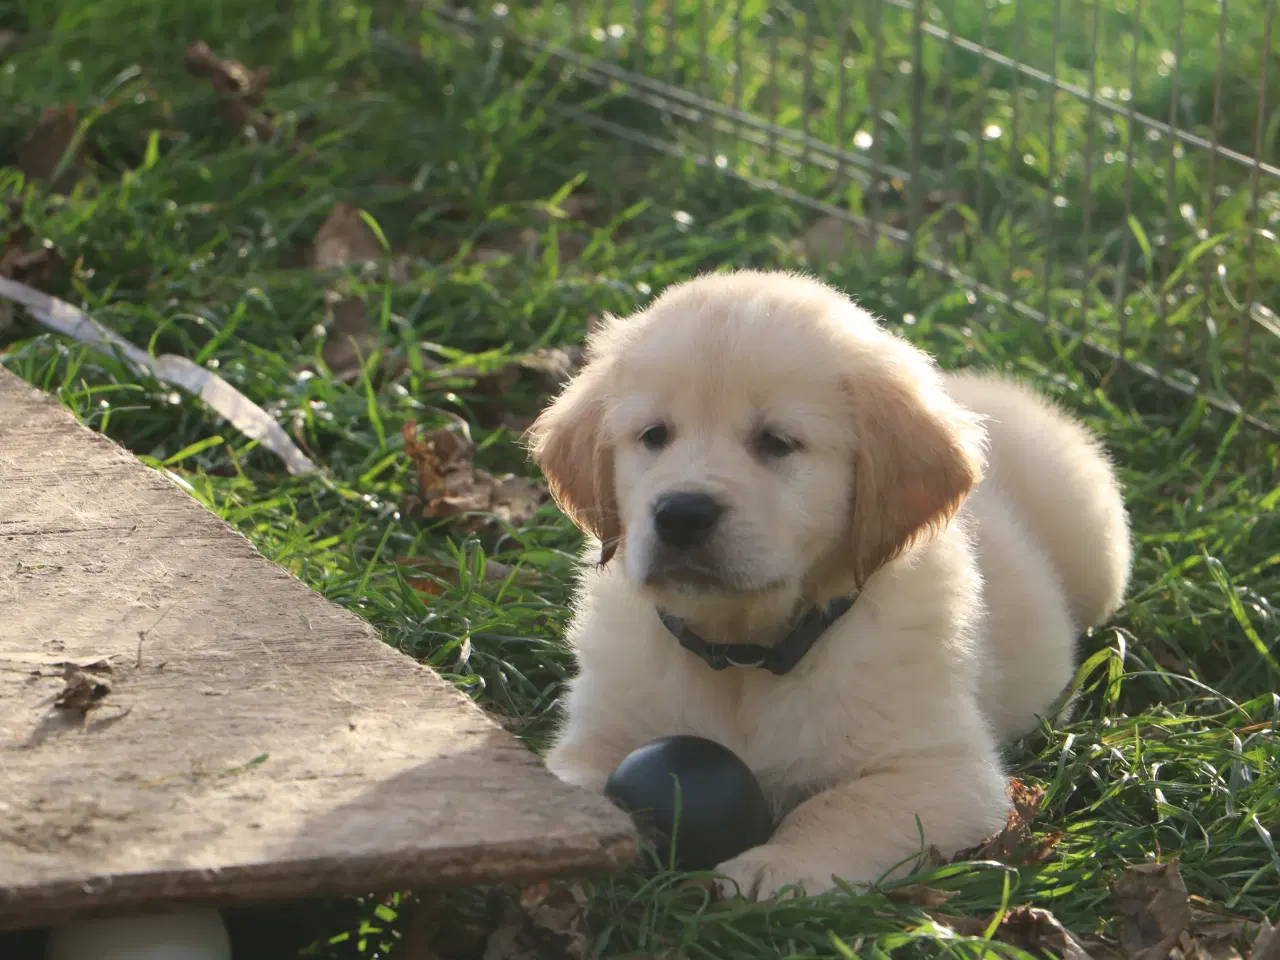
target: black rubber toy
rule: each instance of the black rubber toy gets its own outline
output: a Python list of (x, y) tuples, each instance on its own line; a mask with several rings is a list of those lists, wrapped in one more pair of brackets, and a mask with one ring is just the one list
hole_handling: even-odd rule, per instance
[(681, 735), (658, 739), (630, 753), (607, 779), (604, 792), (615, 803), (632, 814), (641, 829), (651, 835), (664, 862), (670, 854), (674, 830), (676, 868), (683, 870), (707, 870), (769, 840), (774, 826), (763, 791), (749, 767), (729, 749), (713, 741), (695, 736)]

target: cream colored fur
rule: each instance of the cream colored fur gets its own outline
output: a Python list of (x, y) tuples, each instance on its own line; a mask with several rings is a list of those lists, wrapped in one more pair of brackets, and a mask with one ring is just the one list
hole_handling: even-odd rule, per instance
[[(755, 771), (781, 822), (773, 838), (718, 868), (747, 897), (765, 897), (792, 883), (818, 894), (840, 879), (866, 885), (905, 865), (930, 844), (948, 853), (977, 842), (1003, 825), (1007, 805), (1000, 742), (1031, 730), (1071, 679), (1077, 634), (1109, 617), (1121, 603), (1130, 569), (1129, 533), (1121, 494), (1104, 453), (1084, 429), (1027, 388), (994, 377), (941, 374), (929, 358), (830, 287), (794, 274), (741, 272), (707, 276), (669, 289), (641, 314), (608, 321), (589, 345), (589, 364), (531, 428), (531, 448), (563, 510), (589, 534), (570, 637), (580, 667), (566, 694), (564, 722), (546, 763), (561, 779), (597, 791), (623, 756), (654, 738), (683, 732), (711, 738), (734, 750)], [(769, 643), (807, 606), (861, 590), (856, 603), (787, 676), (747, 667), (715, 672), (678, 644), (657, 619), (657, 606), (676, 614), (709, 641)], [(651, 516), (656, 497), (675, 491), (707, 491), (728, 507), (691, 578), (664, 559)], [(767, 433), (800, 443), (794, 453), (773, 456), (760, 438)], [(659, 421), (668, 429), (660, 448), (641, 438)]]

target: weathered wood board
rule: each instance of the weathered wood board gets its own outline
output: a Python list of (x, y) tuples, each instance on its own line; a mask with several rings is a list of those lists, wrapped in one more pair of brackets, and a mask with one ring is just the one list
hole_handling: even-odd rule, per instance
[[(363, 621), (312, 591), (258, 554), (246, 540), (170, 482), (0, 367), (0, 928), (35, 925), (85, 913), (136, 909), (164, 901), (226, 903), (510, 880), (616, 868), (635, 853), (634, 828), (605, 799), (562, 785), (522, 746), (437, 675), (384, 644)], [(99, 676), (111, 689), (87, 714), (56, 707), (65, 664), (109, 659), (111, 671)]]

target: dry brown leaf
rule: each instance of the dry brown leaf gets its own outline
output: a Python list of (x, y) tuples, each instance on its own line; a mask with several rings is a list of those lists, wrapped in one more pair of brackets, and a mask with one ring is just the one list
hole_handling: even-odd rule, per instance
[(401, 935), (391, 954), (392, 960), (439, 960), (439, 956), (433, 949), (433, 941), (440, 931), (440, 918), (435, 908), (436, 900), (423, 898), (412, 902), (405, 908)]
[(585, 911), (585, 897), (576, 885), (568, 886), (543, 882), (521, 889), (518, 899), (509, 897), (503, 899), (498, 923), (489, 936), (483, 955), (483, 960), (582, 960), (586, 955), (590, 939), (584, 925)]
[(263, 105), (265, 91), (272, 69), (268, 67), (251, 70), (236, 60), (219, 58), (204, 41), (197, 41), (188, 47), (185, 53), (185, 63), (190, 72), (208, 78), (218, 92), (255, 107)]
[(69, 670), (77, 670), (92, 674), (107, 674), (113, 672), (112, 661), (116, 655), (94, 656), (85, 657), (74, 660), (60, 659), (60, 652), (6, 653), (0, 660), (8, 668), (10, 664), (36, 677), (65, 677)]
[(496, 480), (490, 475), (481, 471), (475, 471), (479, 482), (491, 485), (491, 497), (490, 512), (506, 525), (517, 528), (524, 525), (549, 498), (549, 491), (541, 482), (518, 476), (510, 475)]
[(910, 884), (886, 891), (887, 896), (895, 901), (930, 909), (940, 907), (956, 896), (958, 892), (938, 889), (922, 884)]
[(545, 204), (538, 211), (539, 220), (545, 223), (553, 220), (572, 221), (588, 221), (599, 208), (598, 198), (592, 194), (584, 192), (579, 192), (562, 199), (556, 208)]
[(586, 926), (588, 903), (586, 895), (579, 884), (542, 881), (520, 889), (519, 898), (520, 906), (535, 928), (557, 940), (563, 956), (579, 960), (587, 954), (591, 937)]
[[(221, 58), (203, 41), (196, 41), (187, 48), (184, 54), (184, 62), (188, 73), (208, 79), (219, 96), (221, 113), (225, 121), (240, 131), (251, 130), (258, 139), (265, 140), (273, 136), (276, 129), (276, 114), (264, 106), (264, 96), (272, 68), (265, 67), (254, 70), (235, 60)], [(309, 158), (315, 155), (308, 145), (299, 140), (295, 140), (288, 146), (291, 151)]]
[[(536, 394), (547, 396), (557, 393), (580, 369), (584, 360), (584, 346), (580, 344), (562, 346), (538, 349), (531, 353), (517, 356), (496, 370), (483, 374), (468, 368), (443, 368), (437, 373), (442, 379), (469, 378), (474, 380), (473, 386), (457, 389), (468, 398), (468, 406), (478, 424), (489, 429), (503, 427), (515, 433), (522, 433), (532, 425), (537, 413), (510, 410), (507, 396), (520, 385), (525, 384)], [(588, 335), (600, 324), (600, 318), (593, 316), (588, 323)]]
[(1217, 909), (1201, 909), (1194, 904), (1198, 898), (1191, 897), (1192, 905), (1190, 931), (1197, 941), (1229, 942), (1242, 947), (1251, 942), (1261, 931), (1262, 927), (1259, 921), (1237, 915), (1225, 913)]
[(975, 860), (993, 860), (1015, 866), (1031, 866), (1046, 860), (1063, 835), (1059, 833), (1052, 833), (1040, 838), (1034, 837), (1033, 824), (1046, 792), (1040, 787), (1027, 785), (1015, 778), (1010, 778), (1008, 792), (1011, 804), (1004, 829), (998, 834), (976, 847), (957, 853), (952, 862)]
[[(429, 574), (429, 577), (406, 577), (406, 582), (416, 590), (434, 596), (442, 595), (445, 591), (437, 579), (455, 588), (461, 585), (459, 570), (456, 563), (421, 558), (395, 557), (395, 564), (410, 571)], [(515, 581), (528, 583), (537, 579), (538, 572), (529, 568), (516, 568), (496, 560), (486, 558), (484, 566), (484, 581), (488, 583), (503, 582), (514, 575)]]
[(1159, 638), (1155, 638), (1151, 646), (1153, 654), (1158, 663), (1166, 669), (1178, 675), (1187, 675), (1190, 671), (1187, 663), (1176, 656)]
[(77, 661), (60, 661), (56, 665), (64, 671), (64, 675), (72, 671), (78, 671), (91, 674), (100, 675), (112, 673), (114, 668), (110, 660), (116, 655), (111, 656), (90, 658)]
[(14, 30), (0, 30), (0, 61), (7, 57), (11, 51), (16, 50), (21, 43), (23, 39), (21, 35)]
[(1260, 931), (1251, 945), (1250, 960), (1280, 960), (1280, 926), (1273, 926), (1265, 917), (1261, 922)]
[(1192, 910), (1186, 887), (1175, 859), (1164, 863), (1147, 863), (1126, 867), (1122, 875), (1111, 887), (1113, 906), (1121, 918), (1120, 942), (1127, 955), (1137, 960), (1166, 960), (1170, 951), (1192, 924)]
[(392, 954), (392, 960), (439, 960), (443, 958), (480, 956), (485, 947), (489, 932), (485, 926), (449, 907), (435, 894), (423, 893), (405, 908), (402, 935)]
[(465, 429), (439, 428), (420, 436), (417, 425), (407, 421), (402, 428), (406, 455), (414, 462), (417, 484), (415, 503), (406, 505), (428, 519), (459, 518), (464, 529), (474, 533), (493, 525), (493, 518), (511, 526), (523, 526), (549, 495), (544, 485), (538, 482), (515, 476), (497, 478), (472, 464), (475, 447)]
[(1065, 960), (1091, 960), (1090, 954), (1071, 932), (1066, 929), (1050, 911), (1040, 908), (1025, 905), (1012, 908), (1003, 919), (995, 934), (995, 939), (1018, 947), (1030, 953), (1047, 953)]
[(60, 261), (60, 257), (54, 249), (41, 246), (34, 250), (24, 250), (14, 238), (0, 254), (0, 276), (30, 285), (37, 286), (47, 280)]
[(481, 960), (540, 960), (535, 944), (531, 943), (526, 929), (528, 925), (527, 919), (517, 903), (507, 902), (504, 906), (497, 926), (489, 933)]
[(340, 202), (335, 204), (314, 237), (311, 253), (311, 265), (318, 270), (326, 270), (354, 265), (373, 264), (382, 259), (385, 253), (379, 240), (358, 209), (347, 203)]
[(238, 61), (220, 58), (202, 39), (190, 45), (185, 51), (184, 62), (187, 70), (194, 75), (205, 77), (220, 95), (221, 111), (225, 120), (239, 130), (253, 129), (260, 139), (269, 139), (274, 132), (273, 115), (268, 111), (260, 109), (264, 101), (264, 95), (271, 71), (270, 67), (251, 70)]
[(487, 263), (522, 254), (531, 254), (537, 249), (540, 232), (532, 227), (526, 227), (507, 234), (498, 235), (473, 248), (467, 258), (468, 262)]
[[(327, 339), (321, 353), (325, 365), (338, 381), (350, 382), (359, 378), (368, 359), (384, 345), (379, 334), (370, 328), (367, 302), (363, 296), (346, 295), (334, 288), (325, 292)], [(348, 267), (371, 267), (386, 258), (386, 252), (358, 209), (340, 201), (332, 209), (315, 234), (309, 260), (316, 271), (333, 271)], [(380, 375), (385, 378), (393, 378), (409, 367), (406, 358), (388, 355), (383, 358)]]
[[(1255, 945), (1266, 928), (1265, 918), (1260, 922), (1214, 909), (1201, 909), (1194, 905), (1195, 898), (1189, 898), (1192, 902), (1189, 927), (1178, 935), (1176, 943), (1168, 955), (1175, 960), (1240, 960), (1249, 953), (1251, 943)], [(1270, 960), (1280, 960), (1279, 949)]]
[[(61, 262), (61, 257), (54, 248), (41, 246), (33, 250), (25, 248), (30, 240), (30, 231), (24, 227), (18, 227), (0, 249), (0, 277), (37, 287), (45, 283)], [(0, 332), (12, 325), (15, 314), (11, 303), (4, 299), (0, 304)]]
[[(534, 227), (525, 227), (518, 230), (488, 238), (482, 243), (472, 248), (465, 260), (470, 263), (489, 263), (512, 257), (538, 255), (544, 234)], [(562, 264), (570, 263), (582, 255), (591, 239), (583, 232), (562, 228), (555, 233), (558, 260)]]
[(959, 935), (966, 937), (979, 937), (983, 935), (990, 921), (982, 918), (941, 913), (930, 909), (927, 914), (935, 922), (949, 928)]
[(96, 707), (111, 691), (110, 685), (94, 676), (111, 670), (110, 664), (105, 662), (105, 670), (98, 669), (104, 665), (100, 663), (91, 664), (87, 669), (82, 669), (74, 663), (65, 663), (63, 672), (64, 688), (55, 698), (54, 705), (60, 709), (78, 711), (82, 717)]
[[(1092, 956), (1080, 939), (1067, 930), (1050, 911), (1028, 905), (1019, 905), (1005, 912), (991, 939), (1013, 945), (1029, 952), (1049, 953), (1064, 960), (1092, 960)], [(930, 917), (936, 922), (946, 926), (965, 937), (982, 937), (993, 919), (951, 915), (929, 911)]]
[[(362, 296), (344, 296), (333, 291), (325, 291), (327, 340), (321, 350), (321, 359), (338, 382), (349, 383), (359, 379), (366, 362), (382, 345), (381, 338), (371, 330), (368, 321), (368, 304)], [(402, 358), (385, 357), (383, 361), (381, 373), (382, 377), (393, 377), (404, 371), (409, 364)]]
[(269, 137), (273, 131), (270, 115), (256, 111), (261, 106), (271, 74), (270, 66), (252, 70), (238, 60), (225, 60), (215, 53), (204, 40), (198, 40), (188, 48), (182, 59), (188, 72), (207, 79), (223, 98), (223, 117), (238, 128), (253, 127), (260, 136)]
[(704, 892), (712, 902), (721, 902), (732, 898), (726, 895), (720, 880), (712, 876), (686, 877), (676, 881), (675, 886), (682, 890), (688, 889), (692, 890), (696, 889)]
[(1179, 936), (1178, 942), (1168, 955), (1175, 960), (1242, 960), (1242, 955), (1234, 943), (1228, 940), (1212, 939), (1203, 939), (1185, 932)]
[(874, 249), (877, 241), (874, 234), (844, 219), (835, 216), (827, 215), (814, 222), (805, 232), (799, 241), (799, 252), (812, 262), (823, 264), (839, 261), (851, 256), (858, 250)]
[(583, 358), (583, 350), (580, 344), (560, 347), (542, 348), (519, 358), (517, 364), (520, 370), (527, 371), (539, 377), (543, 385), (550, 390), (558, 389), (568, 382), (581, 366)]
[(46, 107), (37, 122), (27, 133), (18, 148), (17, 165), (27, 178), (34, 181), (49, 181), (48, 189), (63, 194), (70, 190), (82, 172), (81, 165), (86, 152), (85, 143), (81, 143), (73, 156), (69, 157), (61, 173), (52, 180), (74, 140), (79, 123), (75, 103)]

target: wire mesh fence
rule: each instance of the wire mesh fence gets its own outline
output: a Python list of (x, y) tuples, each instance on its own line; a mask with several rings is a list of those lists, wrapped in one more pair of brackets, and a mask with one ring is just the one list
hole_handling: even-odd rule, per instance
[(948, 275), (972, 296), (1085, 338), (1097, 348), (1177, 388), (1244, 412), (1271, 431), (1280, 430), (1280, 325), (1275, 308), (1280, 290), (1280, 0), (725, 0), (572, 0), (434, 8), (467, 28), (488, 30), (554, 57), (610, 95), (579, 117), (615, 135), (687, 158), (790, 198), (810, 212), (814, 236), (848, 231), (867, 243), (899, 245), (921, 266)]

